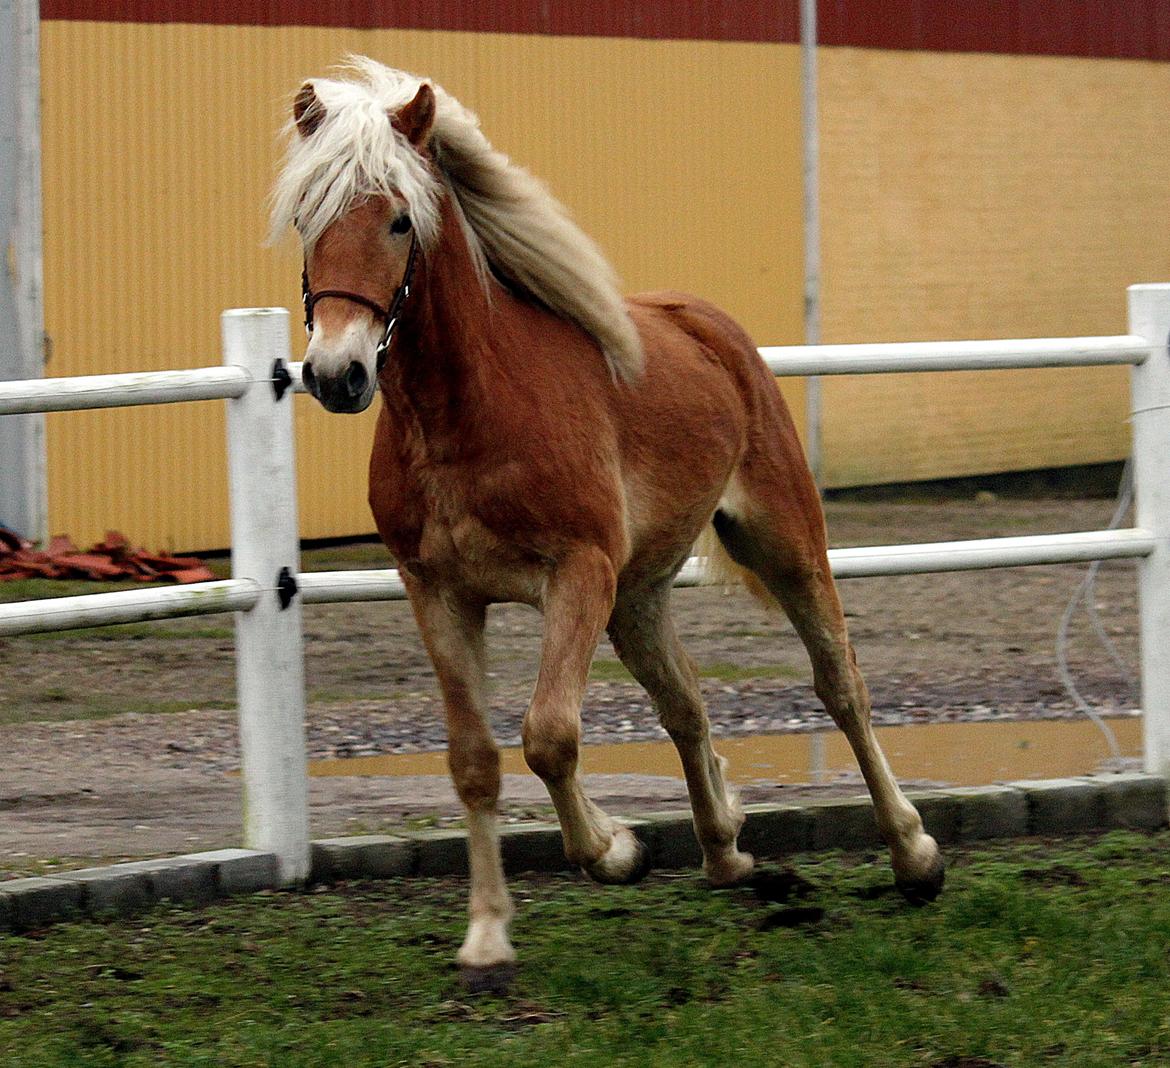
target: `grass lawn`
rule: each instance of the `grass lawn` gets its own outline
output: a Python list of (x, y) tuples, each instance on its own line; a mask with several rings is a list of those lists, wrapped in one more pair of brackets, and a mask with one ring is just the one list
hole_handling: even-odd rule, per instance
[[(796, 857), (791, 870), (808, 883), (785, 902), (764, 900), (750, 888), (712, 894), (695, 873), (653, 877), (638, 888), (600, 888), (573, 877), (514, 880), (519, 912), (514, 932), (523, 964), (514, 996), (463, 995), (450, 962), (463, 931), (464, 884), (421, 880), (355, 884), (318, 893), (259, 895), (204, 909), (166, 908), (131, 922), (64, 925), (24, 937), (0, 937), (0, 1063), (9, 1068), (45, 1066), (326, 1066), (631, 1065), (932, 1066), (936, 1067), (1149, 1065), (1170, 1063), (1170, 834), (1115, 833), (1100, 838), (1026, 842), (952, 851), (948, 889), (937, 905), (915, 911), (885, 891), (891, 878), (881, 858), (829, 855)], [(793, 882), (781, 877), (770, 884), (772, 898)]]

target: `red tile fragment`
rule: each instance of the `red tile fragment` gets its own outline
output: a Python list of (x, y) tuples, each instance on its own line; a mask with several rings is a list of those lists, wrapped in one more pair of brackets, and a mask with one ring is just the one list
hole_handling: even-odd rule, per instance
[(139, 581), (170, 581), (185, 583), (215, 580), (216, 576), (196, 557), (180, 557), (148, 552), (132, 545), (124, 535), (116, 531), (107, 531), (105, 539), (83, 553), (66, 535), (53, 536), (45, 550), (38, 550), (9, 529), (0, 525), (0, 581), (34, 578), (57, 578), (101, 580), (128, 579)]
[(206, 567), (200, 566), (198, 567), (169, 572), (167, 577), (178, 583), (182, 584), (215, 580), (217, 576)]

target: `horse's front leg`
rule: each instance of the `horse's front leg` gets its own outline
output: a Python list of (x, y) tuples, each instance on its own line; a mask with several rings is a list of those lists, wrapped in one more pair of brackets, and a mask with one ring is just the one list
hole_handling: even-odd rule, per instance
[(579, 550), (560, 563), (548, 582), (543, 606), (545, 621), (540, 667), (535, 692), (524, 720), (522, 733), (526, 763), (546, 784), (560, 821), (566, 857), (600, 882), (634, 882), (643, 876), (649, 868), (649, 852), (628, 828), (610, 818), (585, 795), (579, 776), (580, 709), (593, 652), (614, 604), (616, 577), (610, 560), (600, 549)]
[(425, 644), (435, 668), (444, 701), (448, 728), (448, 761), (455, 788), (466, 809), (470, 876), (469, 927), (457, 957), (467, 987), (477, 990), (507, 987), (516, 957), (507, 932), (514, 909), (504, 880), (497, 824), (497, 807), (500, 788), (500, 756), (486, 719), (484, 640), (485, 605), (462, 603), (404, 574), (403, 579)]

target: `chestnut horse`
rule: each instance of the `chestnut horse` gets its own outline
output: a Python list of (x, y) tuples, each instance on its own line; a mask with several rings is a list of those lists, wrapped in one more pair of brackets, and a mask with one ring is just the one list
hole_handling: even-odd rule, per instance
[(606, 260), (539, 183), (487, 143), (474, 116), (438, 86), (357, 58), (340, 78), (308, 81), (295, 98), (287, 158), (273, 194), (273, 235), (295, 225), (304, 243), (306, 322), (312, 334), (302, 371), (307, 389), (331, 412), (359, 412), (383, 395), (370, 464), (369, 499), (379, 532), (396, 560), (443, 695), (449, 733), (449, 766), (467, 816), (470, 881), (469, 930), (457, 958), (471, 984), (489, 982), (515, 960), (508, 932), (513, 909), (503, 876), (496, 826), (501, 762), (487, 722), (483, 636), (487, 604), (521, 602), (544, 613), (539, 677), (522, 728), (525, 760), (547, 786), (561, 823), (566, 857), (600, 882), (633, 882), (648, 870), (647, 847), (585, 796), (578, 768), (580, 709), (592, 655), (604, 629), (632, 675), (645, 687), (681, 758), (707, 878), (720, 887), (749, 876), (754, 859), (736, 847), (743, 816), (711, 745), (695, 667), (681, 645), (668, 614), (672, 580), (708, 524), (756, 593), (779, 601), (809, 652), (818, 695), (849, 740), (869, 788), (898, 884), (912, 900), (933, 899), (944, 881), (941, 854), (893, 777), (871, 729), (868, 693), (856, 663), (827, 559), (823, 512), (785, 404), (750, 338), (724, 312), (693, 296), (659, 291), (622, 300)]

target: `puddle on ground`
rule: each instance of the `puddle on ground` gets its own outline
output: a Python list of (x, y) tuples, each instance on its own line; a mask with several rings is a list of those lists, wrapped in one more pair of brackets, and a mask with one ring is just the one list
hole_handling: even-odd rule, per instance
[[(875, 732), (898, 778), (909, 780), (928, 780), (955, 785), (979, 785), (1004, 780), (1059, 777), (1091, 773), (1111, 757), (1107, 742), (1096, 726), (1088, 720), (1048, 720), (1044, 721), (953, 723), (878, 728)], [(732, 782), (802, 783), (831, 781), (842, 773), (856, 773), (856, 764), (841, 732), (824, 732), (717, 738), (716, 750), (728, 759)], [(583, 765), (586, 773), (651, 775), (682, 778), (678, 757), (671, 743), (655, 741), (583, 746)], [(445, 752), (432, 752), (311, 761), (310, 774), (317, 776), (377, 776), (448, 775)], [(1141, 756), (1141, 720), (1140, 716), (1108, 718), (1124, 758)], [(520, 748), (503, 750), (503, 771), (515, 774), (529, 773)]]

